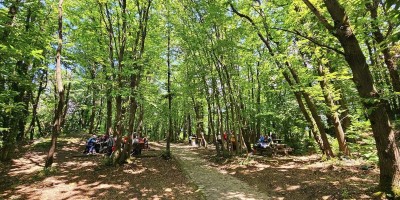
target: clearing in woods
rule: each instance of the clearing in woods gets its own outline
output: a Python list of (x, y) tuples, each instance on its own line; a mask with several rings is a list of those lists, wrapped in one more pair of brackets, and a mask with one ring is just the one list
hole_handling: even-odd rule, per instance
[(164, 143), (152, 143), (149, 151), (143, 151), (142, 157), (132, 158), (128, 164), (117, 167), (109, 167), (104, 165), (102, 156), (84, 156), (80, 153), (84, 150), (85, 139), (76, 137), (60, 138), (54, 171), (46, 172), (42, 171), (47, 148), (48, 141), (36, 142), (21, 149), (18, 153), (18, 158), (7, 164), (3, 164), (0, 176), (0, 199), (148, 199), (314, 199), (352, 199), (370, 198), (378, 182), (378, 174), (377, 169), (371, 168), (363, 171), (361, 162), (351, 160), (330, 162), (320, 162), (318, 156), (277, 157), (273, 158), (256, 156), (231, 158), (226, 160), (215, 161), (215, 149), (192, 148), (185, 144), (172, 145), (172, 152), (175, 159), (166, 161), (159, 156), (164, 149)]

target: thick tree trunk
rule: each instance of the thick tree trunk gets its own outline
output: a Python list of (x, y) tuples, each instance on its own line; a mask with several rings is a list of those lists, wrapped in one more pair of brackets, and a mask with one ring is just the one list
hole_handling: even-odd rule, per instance
[(62, 8), (63, 0), (59, 0), (58, 11), (58, 45), (56, 59), (56, 81), (57, 89), (55, 92), (57, 91), (58, 95), (58, 100), (57, 109), (55, 113), (53, 124), (52, 136), (51, 141), (51, 146), (48, 153), (45, 164), (45, 168), (48, 168), (52, 166), (54, 157), (54, 154), (56, 150), (57, 138), (61, 132), (61, 126), (63, 117), (64, 99), (64, 89), (62, 81), (61, 59), (62, 43), (62, 20), (63, 10)]
[(348, 16), (346, 14), (344, 9), (337, 0), (324, 0), (326, 6), (331, 17), (335, 23), (334, 26), (330, 25), (326, 19), (324, 19), (317, 9), (307, 0), (303, 0), (315, 15), (319, 17), (320, 20), (324, 25), (339, 41), (344, 50), (345, 58), (353, 73), (353, 80), (355, 83), (359, 94), (363, 99), (363, 105), (367, 108), (369, 113), (368, 117), (371, 123), (373, 133), (376, 143), (376, 147), (378, 152), (380, 172), (380, 181), (379, 185), (382, 190), (393, 194), (397, 197), (399, 197), (400, 183), (400, 160), (398, 148), (395, 141), (395, 135), (387, 113), (385, 102), (381, 100), (379, 94), (375, 88), (373, 78), (365, 57), (361, 49), (358, 41), (352, 30)]

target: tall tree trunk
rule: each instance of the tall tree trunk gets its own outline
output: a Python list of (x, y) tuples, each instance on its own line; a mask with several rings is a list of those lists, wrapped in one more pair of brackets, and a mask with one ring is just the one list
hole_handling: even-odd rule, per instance
[[(314, 120), (317, 126), (320, 133), (326, 154), (329, 157), (334, 157), (333, 151), (332, 150), (328, 139), (327, 136), (324, 125), (322, 122), (321, 118), (318, 114), (318, 111), (315, 104), (312, 100), (310, 96), (307, 92), (303, 91), (301, 91), (301, 95), (302, 94)], [(300, 84), (300, 81), (298, 76), (296, 72), (292, 67), (288, 66), (289, 70), (292, 75), (294, 79), (297, 84)]]
[(57, 110), (55, 114), (53, 122), (53, 126), (51, 142), (51, 146), (48, 153), (47, 158), (46, 156), (45, 168), (48, 168), (52, 166), (53, 162), (54, 154), (56, 150), (57, 138), (61, 131), (61, 127), (63, 116), (62, 118), (63, 113), (64, 101), (64, 89), (62, 81), (61, 59), (62, 41), (63, 37), (62, 32), (62, 24), (63, 10), (62, 8), (63, 0), (59, 0), (58, 11), (58, 45), (56, 59), (56, 81), (57, 89), (55, 92), (57, 91), (58, 95), (58, 101)]
[(366, 99), (363, 101), (364, 107), (368, 109), (369, 113), (368, 117), (371, 123), (379, 159), (380, 175), (380, 181), (379, 186), (383, 191), (394, 194), (396, 198), (399, 197), (400, 185), (400, 160), (398, 148), (395, 139), (395, 135), (387, 113), (385, 102), (380, 99), (380, 95), (375, 88), (373, 78), (365, 57), (362, 51), (359, 43), (351, 28), (350, 21), (344, 9), (337, 0), (324, 0), (325, 4), (330, 15), (335, 23), (333, 27), (308, 0), (303, 0), (320, 21), (339, 41), (344, 50), (344, 56), (346, 61), (352, 70), (353, 74), (353, 80), (356, 85), (357, 90), (362, 99)]
[(217, 87), (216, 78), (214, 77), (212, 77), (213, 92), (215, 100), (217, 107), (217, 115), (218, 121), (217, 119), (218, 125), (218, 134), (220, 135), (222, 142), (221, 148), (221, 152), (224, 154), (225, 149), (224, 146), (224, 141), (225, 143), (223, 136), (224, 131), (223, 130), (223, 114), (221, 108), (219, 94)]
[(322, 67), (321, 63), (317, 69), (319, 75), (323, 79), (319, 81), (322, 89), (325, 102), (329, 108), (328, 114), (330, 115), (333, 121), (334, 130), (338, 141), (339, 147), (339, 151), (340, 151), (345, 155), (350, 155), (350, 152), (345, 140), (345, 134), (341, 124), (341, 119), (340, 121), (339, 113), (335, 109), (336, 105), (335, 104), (331, 93), (328, 87), (323, 66)]
[[(32, 94), (31, 102), (32, 100), (32, 118), (27, 132), (30, 133), (30, 140), (33, 140), (34, 136), (34, 133), (35, 123), (37, 120), (37, 110), (39, 102), (40, 96), (43, 91), (47, 86), (47, 70), (44, 70), (39, 79), (39, 87), (38, 89), (36, 98), (34, 99)], [(40, 125), (41, 124), (37, 123), (37, 126), (40, 127)]]
[[(122, 95), (119, 91), (116, 97), (116, 111), (115, 124), (116, 122), (115, 130), (117, 138), (116, 145), (116, 152), (113, 156), (113, 165), (117, 164), (117, 162), (121, 164), (125, 162), (126, 158), (128, 158), (130, 152), (127, 152), (127, 148), (130, 145), (126, 145), (122, 152), (120, 148), (122, 140), (123, 132), (123, 116), (122, 99)], [(122, 22), (121, 33), (117, 36), (119, 36), (118, 40), (120, 44), (119, 43), (118, 64), (118, 71), (117, 78), (118, 88), (121, 89), (124, 87), (123, 78), (124, 59), (127, 39), (127, 25), (126, 0), (122, 0), (119, 4), (121, 11)], [(130, 143), (132, 137), (128, 137), (128, 144)]]
[(91, 136), (94, 132), (95, 123), (96, 111), (96, 104), (95, 91), (93, 88), (92, 97), (92, 105), (91, 114), (89, 120), (89, 133)]
[(377, 43), (381, 48), (380, 48), (384, 58), (384, 61), (389, 72), (392, 87), (395, 92), (400, 92), (400, 77), (397, 68), (393, 59), (393, 55), (390, 52), (390, 48), (389, 50), (388, 44), (385, 43), (385, 38), (380, 29), (378, 22), (378, 9), (380, 1), (378, 0), (373, 0), (372, 4), (368, 4), (368, 8), (369, 8), (371, 13), (371, 17), (374, 21), (371, 23), (373, 30), (374, 39), (375, 39)]
[[(171, 65), (170, 61), (171, 47), (171, 35), (170, 24), (168, 24), (167, 37), (167, 69), (168, 67), (167, 75), (168, 83), (167, 81), (168, 109), (168, 131), (167, 138), (166, 153), (165, 158), (169, 159), (171, 152), (170, 154), (170, 149), (171, 137), (173, 133), (172, 122), (172, 102), (171, 83)], [(168, 10), (167, 17), (168, 23), (170, 23), (169, 18), (170, 13), (169, 6), (169, 0), (168, 2), (167, 8)]]
[(98, 3), (100, 9), (101, 15), (101, 16), (106, 27), (108, 35), (108, 48), (109, 54), (110, 70), (108, 71), (109, 70), (105, 67), (103, 73), (105, 74), (106, 84), (106, 125), (105, 123), (106, 135), (109, 135), (108, 136), (113, 134), (112, 123), (112, 113), (113, 115), (112, 108), (113, 110), (112, 101), (112, 85), (111, 80), (113, 80), (113, 76), (109, 75), (109, 73), (107, 72), (114, 70), (115, 66), (114, 57), (114, 48), (113, 39), (114, 41), (113, 25), (109, 10), (107, 5), (106, 3), (105, 10), (105, 15), (103, 10), (103, 6), (99, 1)]
[(299, 106), (300, 110), (308, 123), (311, 129), (311, 131), (316, 142), (319, 148), (322, 152), (323, 154), (327, 155), (328, 153), (327, 148), (326, 150), (321, 139), (319, 135), (320, 135), (319, 132), (316, 122), (312, 119), (307, 111), (306, 107), (303, 102), (301, 92), (297, 91), (294, 90), (294, 84), (290, 78), (289, 74), (287, 72), (283, 72), (284, 77), (294, 92), (295, 97)]
[[(257, 98), (256, 102), (257, 108), (257, 112), (258, 114), (261, 113), (261, 90), (260, 77), (260, 73), (258, 65), (257, 66), (256, 71), (257, 89), (257, 93), (256, 98)], [(261, 118), (259, 117), (257, 117), (256, 122), (256, 138), (260, 138), (261, 132)]]

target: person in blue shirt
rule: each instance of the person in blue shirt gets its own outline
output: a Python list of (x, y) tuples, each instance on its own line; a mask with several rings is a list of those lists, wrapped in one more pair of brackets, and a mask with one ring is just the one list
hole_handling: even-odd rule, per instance
[(265, 141), (265, 137), (262, 135), (261, 135), (258, 141), (260, 143), (264, 143)]
[(97, 137), (94, 133), (94, 135), (91, 136), (93, 137), (90, 137), (87, 141), (85, 153), (89, 154), (93, 154), (96, 153), (95, 146), (97, 142)]

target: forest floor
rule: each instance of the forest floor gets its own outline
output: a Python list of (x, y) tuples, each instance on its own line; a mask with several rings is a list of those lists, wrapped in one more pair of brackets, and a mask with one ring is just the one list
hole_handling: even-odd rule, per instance
[(141, 157), (132, 158), (129, 163), (118, 167), (111, 167), (105, 166), (101, 155), (90, 156), (82, 155), (84, 148), (85, 139), (76, 137), (60, 138), (53, 170), (49, 171), (43, 171), (44, 162), (49, 141), (37, 141), (20, 149), (17, 153), (17, 158), (6, 164), (0, 164), (0, 199), (149, 199), (302, 199), (371, 199), (378, 182), (379, 174), (376, 168), (365, 169), (364, 163), (356, 160), (346, 160), (321, 162), (319, 157), (315, 155), (305, 156), (294, 156), (266, 157), (262, 156), (234, 157), (222, 160), (215, 158), (215, 151), (212, 147), (208, 149), (191, 147), (186, 144), (172, 145), (173, 159), (167, 161), (159, 156), (164, 149), (163, 143), (152, 143), (150, 150), (143, 151)]
[(132, 158), (130, 163), (117, 167), (109, 167), (104, 164), (102, 155), (83, 155), (85, 140), (84, 138), (69, 137), (71, 138), (59, 138), (57, 153), (55, 157), (54, 170), (47, 172), (43, 170), (46, 153), (49, 145), (48, 141), (43, 142), (38, 141), (21, 149), (17, 154), (17, 158), (6, 164), (0, 164), (0, 195), (0, 199), (24, 199), (35, 200), (84, 199), (204, 199), (202, 194), (197, 188), (184, 174), (175, 160), (171, 160), (167, 161), (159, 156), (164, 149), (159, 149), (155, 147), (148, 151), (143, 151), (143, 157)]
[[(200, 178), (204, 179), (208, 179), (210, 183), (209, 187), (221, 187), (219, 182), (214, 180), (222, 179), (224, 180), (223, 176), (228, 177), (233, 177), (245, 183), (244, 187), (253, 187), (252, 191), (257, 193), (262, 197), (266, 195), (271, 199), (297, 200), (314, 199), (380, 199), (379, 196), (374, 197), (379, 181), (379, 170), (373, 165), (367, 163), (362, 160), (341, 160), (321, 161), (320, 155), (298, 156), (281, 156), (269, 157), (265, 156), (251, 155), (244, 157), (233, 157), (229, 159), (216, 159), (215, 153), (215, 149), (193, 148), (186, 148), (185, 145), (180, 147), (180, 151), (184, 149), (184, 160), (197, 160), (194, 162), (183, 161), (187, 164), (193, 163), (192, 169), (197, 169), (201, 165), (216, 173), (210, 173), (208, 176), (201, 173), (196, 176), (196, 172), (191, 178), (195, 180)], [(227, 191), (237, 187), (234, 182), (226, 181), (223, 185)], [(182, 155), (179, 151), (175, 155)], [(248, 199), (246, 198), (232, 198), (235, 199)], [(220, 176), (215, 176), (217, 171)], [(255, 198), (258, 199), (266, 199), (264, 198)]]

